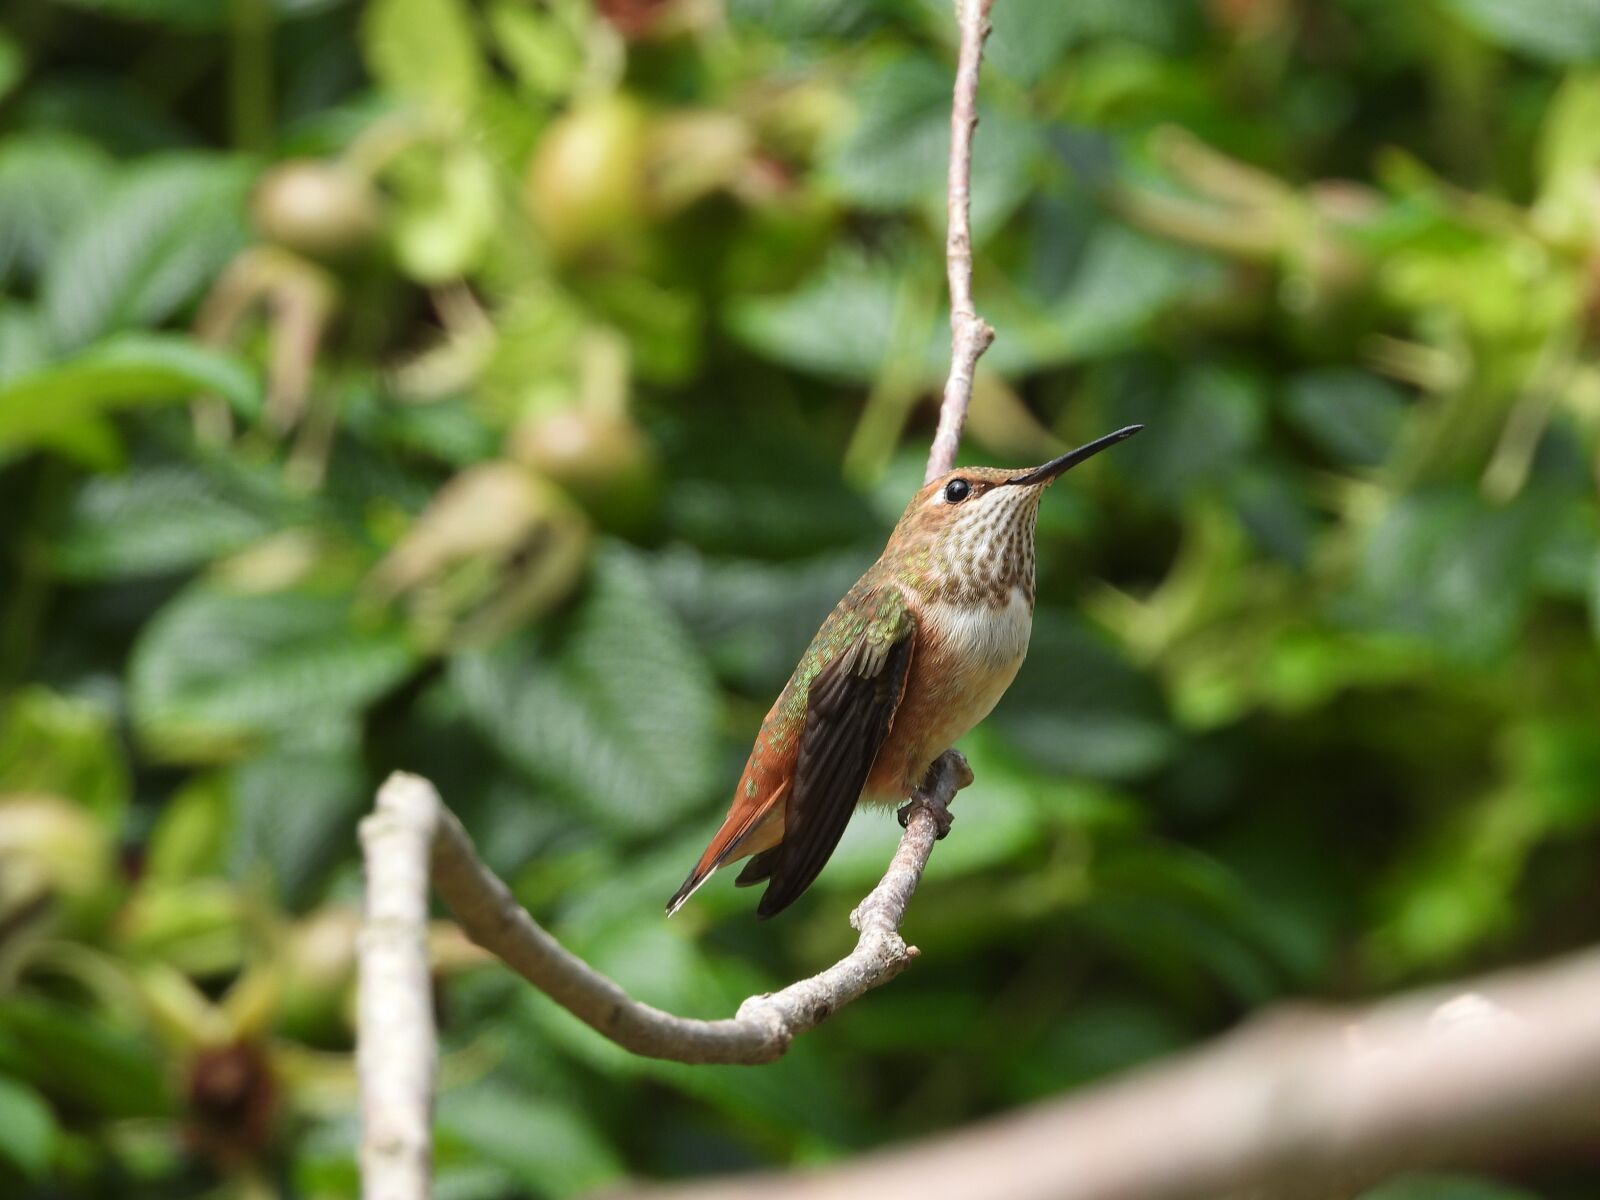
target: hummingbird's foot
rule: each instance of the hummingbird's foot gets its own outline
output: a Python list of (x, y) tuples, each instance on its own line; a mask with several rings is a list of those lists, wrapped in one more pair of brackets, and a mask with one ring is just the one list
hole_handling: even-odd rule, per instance
[(908, 803), (897, 809), (897, 820), (902, 828), (907, 827), (912, 813), (919, 806), (924, 808), (933, 816), (936, 826), (936, 840), (943, 840), (948, 834), (953, 823), (954, 815), (946, 806), (942, 798), (919, 790)]
[(963, 754), (954, 750), (948, 750), (934, 761), (922, 783), (913, 793), (909, 802), (897, 811), (897, 818), (903, 829), (907, 826), (912, 811), (919, 806), (926, 808), (934, 818), (937, 831), (936, 840), (943, 840), (948, 834), (954, 819), (948, 807), (957, 791), (971, 784), (974, 778), (973, 773)]

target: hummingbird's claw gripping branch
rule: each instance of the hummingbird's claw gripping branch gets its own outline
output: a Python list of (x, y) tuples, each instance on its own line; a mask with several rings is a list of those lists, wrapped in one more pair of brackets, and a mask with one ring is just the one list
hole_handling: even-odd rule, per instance
[(923, 782), (906, 804), (897, 810), (897, 819), (902, 828), (909, 828), (910, 820), (916, 811), (926, 811), (934, 821), (937, 840), (943, 840), (949, 833), (954, 817), (948, 808), (957, 791), (970, 785), (974, 780), (974, 775), (964, 755), (950, 748), (931, 765)]

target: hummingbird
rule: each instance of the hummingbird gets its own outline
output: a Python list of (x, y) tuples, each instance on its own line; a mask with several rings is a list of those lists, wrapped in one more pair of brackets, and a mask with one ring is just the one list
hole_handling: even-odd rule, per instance
[(670, 917), (719, 867), (749, 857), (735, 886), (767, 883), (756, 914), (769, 919), (793, 903), (815, 880), (836, 847), (858, 802), (893, 805), (912, 794), (938, 756), (989, 714), (1012, 682), (1026, 654), (1031, 632), (1035, 587), (1035, 524), (1042, 493), (1065, 472), (1143, 428), (1132, 424), (1027, 471), (965, 466), (936, 477), (918, 490), (893, 530), (883, 552), (827, 616), (760, 728), (724, 822), (665, 909)]

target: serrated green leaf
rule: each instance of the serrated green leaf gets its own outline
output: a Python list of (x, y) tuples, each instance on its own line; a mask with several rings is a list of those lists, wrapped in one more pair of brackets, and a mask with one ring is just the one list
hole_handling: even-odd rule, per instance
[(51, 541), (50, 558), (58, 573), (72, 579), (115, 579), (161, 574), (202, 564), (266, 536), (279, 528), (273, 514), (205, 472), (185, 465), (144, 465), (121, 474), (90, 476), (72, 497), (59, 535)]
[(1468, 25), (1495, 44), (1553, 63), (1566, 64), (1600, 60), (1600, 0), (1493, 0), (1445, 0), (1445, 4)]
[(619, 1178), (623, 1165), (603, 1138), (571, 1108), (548, 1098), (522, 1093), (491, 1083), (446, 1091), (439, 1102), (438, 1125), (442, 1156), (450, 1153), (449, 1143), (459, 1143), (484, 1161), (502, 1167), (528, 1192), (555, 1197), (587, 1194)]
[(0, 1162), (8, 1162), (26, 1177), (37, 1181), (43, 1176), (54, 1151), (57, 1129), (53, 1113), (37, 1092), (13, 1080), (0, 1076)]
[(1364, 549), (1356, 586), (1338, 602), (1340, 613), (1364, 625), (1412, 635), (1456, 657), (1475, 662), (1491, 661), (1508, 649), (1532, 592), (1533, 570), (1543, 546), (1561, 530), (1562, 497), (1546, 491), (1529, 491), (1505, 507), (1490, 506), (1468, 485), (1429, 489), (1399, 499), (1382, 518)]
[(278, 733), (345, 729), (361, 719), (365, 707), (408, 675), (417, 660), (401, 634), (392, 628), (359, 628), (345, 598), (290, 592), (255, 595), (232, 594), (201, 583), (179, 594), (145, 626), (133, 650), (129, 671), (129, 705), (136, 732), (154, 755), (188, 762), (228, 759), (257, 741)]
[(1336, 460), (1358, 466), (1375, 466), (1385, 460), (1399, 433), (1406, 414), (1402, 395), (1394, 386), (1368, 373), (1346, 369), (1327, 369), (1303, 373), (1291, 380), (1284, 404), (1288, 417)]
[(848, 382), (870, 383), (880, 370), (894, 318), (898, 280), (895, 265), (846, 254), (835, 254), (821, 270), (788, 295), (737, 299), (726, 312), (733, 333), (756, 352), (801, 369)]
[(190, 302), (247, 240), (243, 206), (252, 175), (248, 163), (237, 159), (187, 154), (148, 159), (121, 177), (80, 218), (51, 257), (41, 281), (40, 304), (54, 341), (61, 350), (71, 351), (112, 330), (156, 324)]
[(989, 721), (992, 726), (1039, 767), (1050, 771), (1108, 779), (1128, 779), (1162, 766), (1176, 748), (1176, 736), (1165, 716), (1157, 687), (1117, 655), (1117, 651), (1078, 621), (1058, 610), (1042, 609), (1036, 614), (1028, 659)]
[(589, 587), (571, 612), (534, 636), (455, 656), (449, 673), (471, 719), (509, 761), (574, 805), (617, 828), (641, 834), (659, 829), (702, 801), (715, 783), (713, 751), (717, 716), (716, 694), (707, 668), (677, 620), (656, 595), (634, 554), (613, 544), (598, 554)]
[[(829, 175), (846, 198), (871, 211), (919, 207), (941, 217), (944, 210), (949, 147), (950, 71), (946, 65), (927, 57), (905, 56), (890, 59), (873, 70), (853, 89), (859, 101), (859, 121), (828, 158)], [(1017, 207), (1032, 181), (1044, 147), (1036, 124), (1020, 120), (985, 102), (980, 102), (980, 119), (985, 136), (975, 139), (971, 191), (973, 238), (980, 243)]]
[(269, 868), (281, 902), (292, 909), (302, 909), (323, 876), (353, 845), (355, 825), (368, 800), (366, 777), (357, 746), (353, 744), (323, 748), (286, 747), (248, 760), (231, 770), (232, 834), (229, 856), (230, 873), (245, 880), (259, 864)]
[(1149, 425), (1143, 434), (1119, 449), (1115, 464), (1131, 478), (1138, 479), (1144, 491), (1170, 504), (1219, 485), (1244, 465), (1246, 453), (1261, 440), (1266, 421), (1266, 401), (1262, 379), (1253, 372), (1205, 365), (1183, 372), (1174, 383), (1158, 376), (1129, 375), (1111, 408), (1111, 417), (1120, 424), (1137, 422)]
[[(62, 239), (98, 201), (112, 173), (110, 158), (89, 142), (60, 134), (9, 135), (0, 149), (0, 281), (41, 271)], [(0, 373), (11, 373), (11, 367), (0, 357)]]
[(248, 410), (258, 403), (259, 383), (235, 357), (174, 335), (128, 334), (111, 338), (62, 363), (32, 370), (0, 387), (0, 454), (41, 445), (71, 448), (84, 429), (94, 430), (105, 415), (115, 410), (181, 401), (205, 394), (217, 394)]

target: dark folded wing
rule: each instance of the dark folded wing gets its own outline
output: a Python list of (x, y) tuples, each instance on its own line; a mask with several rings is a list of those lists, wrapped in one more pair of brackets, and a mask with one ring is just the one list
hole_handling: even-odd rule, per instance
[(759, 917), (772, 917), (797, 899), (817, 877), (839, 841), (890, 728), (904, 689), (913, 646), (914, 617), (892, 600), (885, 607), (896, 609), (869, 624), (859, 637), (821, 671), (811, 684), (791, 792), (787, 801), (783, 840), (761, 869), (770, 869), (771, 881), (757, 909)]

